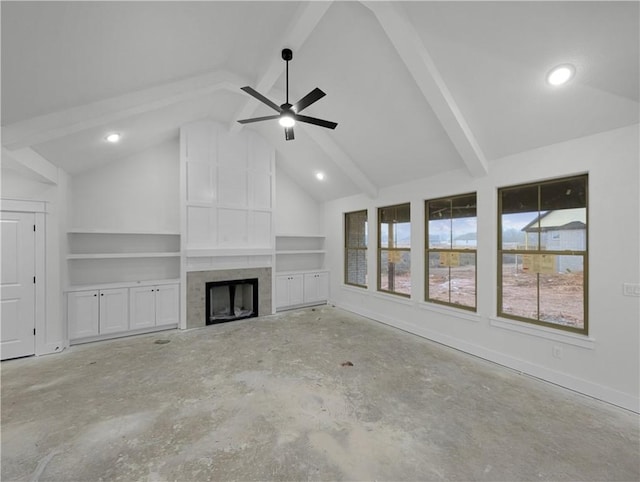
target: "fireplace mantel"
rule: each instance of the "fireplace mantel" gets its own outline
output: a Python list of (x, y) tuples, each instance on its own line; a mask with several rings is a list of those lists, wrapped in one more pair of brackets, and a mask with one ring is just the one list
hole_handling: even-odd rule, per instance
[(274, 251), (273, 248), (241, 248), (235, 249), (213, 248), (188, 248), (186, 251), (186, 257), (217, 257), (240, 256), (272, 255)]

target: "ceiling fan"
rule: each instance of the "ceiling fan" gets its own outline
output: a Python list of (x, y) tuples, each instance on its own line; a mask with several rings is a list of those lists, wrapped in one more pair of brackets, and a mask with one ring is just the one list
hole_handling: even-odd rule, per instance
[(279, 106), (249, 86), (240, 88), (247, 93), (278, 112), (278, 114), (274, 115), (241, 120), (237, 122), (243, 124), (268, 120), (279, 119), (279, 123), (285, 128), (285, 140), (294, 140), (294, 134), (293, 127), (296, 121), (312, 124), (331, 129), (335, 129), (338, 123), (298, 114), (300, 112), (326, 95), (324, 92), (317, 87), (293, 105), (289, 103), (288, 82), (288, 64), (293, 55), (290, 49), (286, 48), (282, 50), (282, 57), (286, 62), (286, 99), (285, 103)]

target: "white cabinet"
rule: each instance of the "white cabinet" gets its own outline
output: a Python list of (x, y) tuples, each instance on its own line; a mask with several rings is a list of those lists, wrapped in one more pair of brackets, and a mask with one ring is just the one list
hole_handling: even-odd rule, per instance
[(111, 289), (99, 290), (99, 330), (100, 334), (105, 334), (121, 332), (128, 330), (128, 290), (125, 288)]
[(76, 339), (106, 334), (128, 331), (128, 290), (123, 288), (71, 292), (68, 294), (69, 339)]
[(99, 335), (99, 311), (98, 290), (91, 291), (84, 291), (72, 292), (68, 294), (68, 335), (70, 340), (92, 336)]
[(276, 310), (324, 303), (328, 300), (329, 284), (329, 277), (324, 265), (325, 257), (325, 239), (324, 235), (306, 234), (276, 234)]
[(276, 276), (276, 309), (302, 304), (304, 301), (304, 287), (304, 278), (302, 274), (292, 274), (290, 275), (280, 275)]
[(281, 274), (276, 276), (276, 309), (290, 308), (298, 306), (320, 304), (326, 302), (328, 298), (329, 286), (329, 279), (327, 270), (319, 272), (312, 272)]
[(166, 329), (176, 327), (179, 322), (179, 305), (180, 285), (178, 280), (153, 280), (148, 285), (137, 282), (76, 287), (67, 293), (68, 337), (72, 343), (80, 343)]
[(171, 284), (169, 285), (146, 286), (130, 288), (130, 312), (131, 318), (130, 329), (134, 330), (178, 323), (179, 315), (179, 284)]
[(155, 326), (155, 310), (156, 296), (155, 287), (151, 286), (130, 288), (130, 307), (131, 321), (130, 325), (132, 330), (146, 328)]
[(329, 287), (328, 272), (319, 272), (317, 273), (306, 273), (304, 276), (304, 303), (326, 302), (328, 298)]

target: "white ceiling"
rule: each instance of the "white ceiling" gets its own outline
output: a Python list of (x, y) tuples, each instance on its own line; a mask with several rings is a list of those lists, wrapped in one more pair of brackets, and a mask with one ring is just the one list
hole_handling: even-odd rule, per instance
[[(73, 174), (128, 156), (175, 136), (182, 124), (207, 117), (223, 122), (231, 129), (255, 129), (277, 148), (277, 163), (319, 201), (364, 192), (372, 196), (382, 187), (454, 169), (467, 168), (472, 176), (484, 175), (488, 161), (518, 152), (639, 122), (639, 2), (294, 2), (2, 2), (2, 152), (16, 155), (31, 150)], [(274, 113), (239, 89), (248, 84), (279, 104), (284, 102), (284, 64), (279, 53), (284, 46), (292, 48), (295, 56), (290, 64), (290, 100), (295, 101), (317, 86), (328, 94), (303, 113), (338, 122), (336, 131), (297, 123), (295, 141), (285, 142), (282, 129), (275, 121), (239, 126), (237, 119)], [(567, 86), (550, 88), (543, 78), (552, 66), (569, 62), (576, 66), (576, 76)], [(110, 130), (124, 133), (122, 143), (110, 146), (102, 139)], [(328, 179), (319, 183), (314, 177), (315, 171), (326, 171)]]

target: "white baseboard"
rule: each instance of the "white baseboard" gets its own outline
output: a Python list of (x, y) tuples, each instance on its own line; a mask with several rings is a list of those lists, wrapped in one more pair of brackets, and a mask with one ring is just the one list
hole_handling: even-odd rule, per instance
[(67, 341), (61, 340), (62, 341), (46, 343), (42, 345), (37, 345), (36, 351), (35, 355), (38, 356), (51, 354), (55, 353), (59, 353), (65, 350), (69, 345)]
[(572, 375), (554, 370), (520, 359), (441, 333), (408, 323), (398, 319), (393, 319), (376, 312), (369, 311), (361, 307), (345, 303), (336, 303), (337, 307), (419, 336), (492, 362), (594, 398), (640, 414), (640, 398)]

